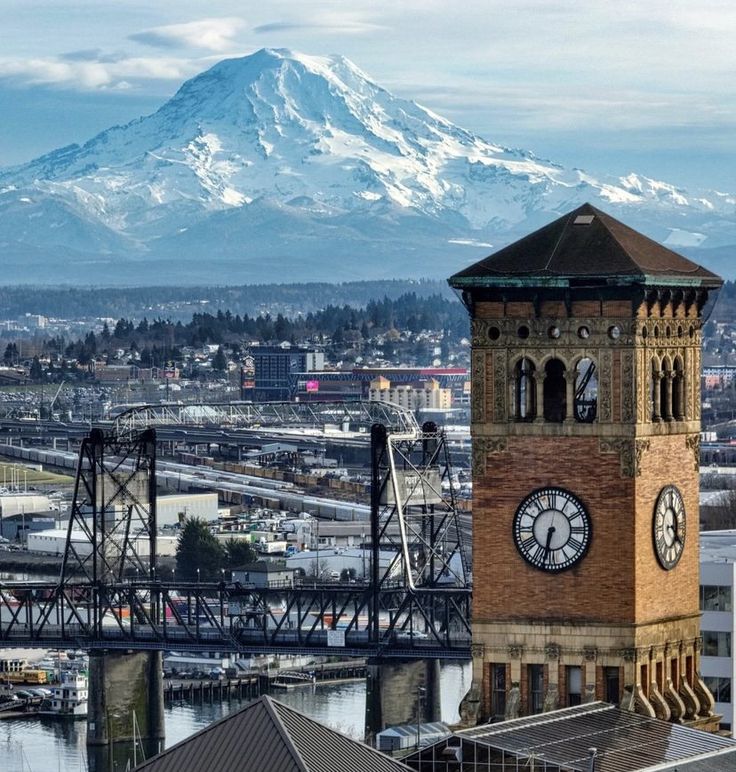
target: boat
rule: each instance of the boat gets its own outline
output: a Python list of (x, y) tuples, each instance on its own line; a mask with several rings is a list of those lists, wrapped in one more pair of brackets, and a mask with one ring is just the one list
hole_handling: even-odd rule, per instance
[(63, 718), (86, 718), (88, 713), (88, 679), (85, 674), (75, 671), (61, 672), (61, 681), (51, 687), (52, 695), (43, 701), (39, 710), (39, 715)]

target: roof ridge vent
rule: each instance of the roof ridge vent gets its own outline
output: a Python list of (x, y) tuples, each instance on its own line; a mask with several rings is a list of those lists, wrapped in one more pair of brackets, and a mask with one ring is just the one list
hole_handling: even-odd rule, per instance
[(593, 220), (595, 219), (595, 215), (577, 215), (573, 221), (573, 225), (588, 225), (592, 224)]

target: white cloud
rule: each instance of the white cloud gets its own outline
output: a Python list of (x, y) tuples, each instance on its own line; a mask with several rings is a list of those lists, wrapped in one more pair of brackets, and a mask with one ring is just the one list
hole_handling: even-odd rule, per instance
[(100, 60), (67, 59), (63, 57), (45, 57), (43, 58), (21, 59), (0, 58), (0, 77), (18, 81), (22, 83), (61, 86), (84, 89), (130, 88), (132, 80), (169, 80), (178, 81), (194, 74), (202, 68), (190, 60), (171, 58), (131, 57), (118, 59), (114, 61)]
[(245, 22), (237, 17), (225, 17), (221, 18), (208, 18), (184, 23), (167, 25), (151, 28), (128, 36), (131, 40), (151, 46), (162, 48), (185, 47), (203, 48), (214, 51), (226, 51), (233, 46), (236, 34), (245, 26)]
[(340, 34), (355, 35), (369, 34), (386, 29), (385, 25), (376, 23), (357, 13), (341, 11), (334, 12), (316, 12), (303, 16), (293, 15), (290, 20), (269, 22), (254, 27), (252, 31), (257, 34), (277, 34), (299, 32), (315, 32), (330, 35)]

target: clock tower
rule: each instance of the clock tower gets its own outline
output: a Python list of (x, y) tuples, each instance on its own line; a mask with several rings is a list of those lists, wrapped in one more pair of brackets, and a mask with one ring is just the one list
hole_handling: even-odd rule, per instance
[(464, 705), (467, 721), (514, 717), (598, 699), (619, 703), (642, 714), (712, 729), (717, 727), (713, 698), (700, 678), (698, 499), (701, 323), (708, 292), (722, 285), (717, 276), (587, 204), (450, 278), (450, 284), (461, 292), (472, 319), (473, 546), (473, 687)]

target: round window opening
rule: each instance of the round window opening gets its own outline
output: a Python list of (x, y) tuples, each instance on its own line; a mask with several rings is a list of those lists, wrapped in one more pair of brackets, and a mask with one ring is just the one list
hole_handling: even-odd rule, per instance
[(518, 329), (517, 333), (519, 338), (523, 339), (527, 339), (530, 334), (530, 329), (525, 325), (521, 325)]
[(561, 333), (560, 328), (554, 325), (549, 327), (548, 332), (549, 337), (553, 339), (558, 339)]
[(608, 333), (609, 337), (613, 340), (618, 340), (621, 334), (621, 329), (618, 325), (614, 325), (609, 328)]
[(490, 340), (495, 341), (500, 338), (501, 332), (499, 328), (495, 326), (491, 326), (488, 331), (488, 336)]
[(590, 334), (590, 329), (586, 326), (581, 326), (578, 330), (578, 335), (581, 339), (585, 339), (589, 338)]

